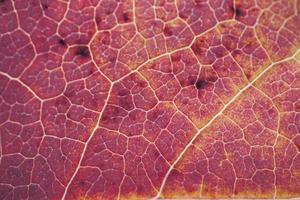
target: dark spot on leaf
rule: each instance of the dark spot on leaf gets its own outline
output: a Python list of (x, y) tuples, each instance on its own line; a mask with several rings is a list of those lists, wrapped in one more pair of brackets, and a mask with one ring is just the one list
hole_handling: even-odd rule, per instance
[(59, 39), (58, 43), (63, 46), (67, 45), (66, 44), (65, 40), (61, 38), (62, 39)]
[(41, 4), (41, 5), (43, 9), (43, 10), (47, 10), (49, 7), (46, 1), (42, 1)]
[(128, 22), (130, 19), (128, 13), (124, 13), (123, 16), (123, 18), (124, 22)]
[(88, 57), (90, 55), (89, 48), (86, 46), (78, 46), (76, 49), (76, 55), (79, 55), (83, 57)]
[(244, 15), (242, 11), (239, 9), (235, 9), (235, 14), (238, 18), (239, 17)]
[(200, 79), (198, 79), (195, 83), (196, 88), (199, 90), (205, 88), (205, 87), (207, 84), (208, 83), (204, 80)]
[(238, 7), (234, 8), (232, 5), (231, 10), (235, 15), (237, 19), (238, 18), (242, 16), (244, 16), (244, 12), (242, 11), (243, 10)]

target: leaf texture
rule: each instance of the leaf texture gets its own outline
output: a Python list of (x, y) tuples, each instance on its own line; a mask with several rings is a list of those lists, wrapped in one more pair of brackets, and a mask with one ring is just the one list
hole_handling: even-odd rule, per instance
[(300, 0), (248, 0), (75, 0), (1, 0), (0, 8), (0, 200), (23, 199), (37, 200), (126, 199), (195, 199), (199, 198), (246, 199), (300, 198)]

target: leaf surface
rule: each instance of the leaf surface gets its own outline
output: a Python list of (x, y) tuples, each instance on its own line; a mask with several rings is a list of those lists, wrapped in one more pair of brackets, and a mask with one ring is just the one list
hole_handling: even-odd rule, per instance
[(0, 199), (52, 199), (137, 199), (246, 198), (300, 198), (300, 51), (300, 3), (296, 0), (233, 1), (229, 0), (121, 0), (72, 0), (68, 1), (50, 0), (1, 0), (0, 8)]

